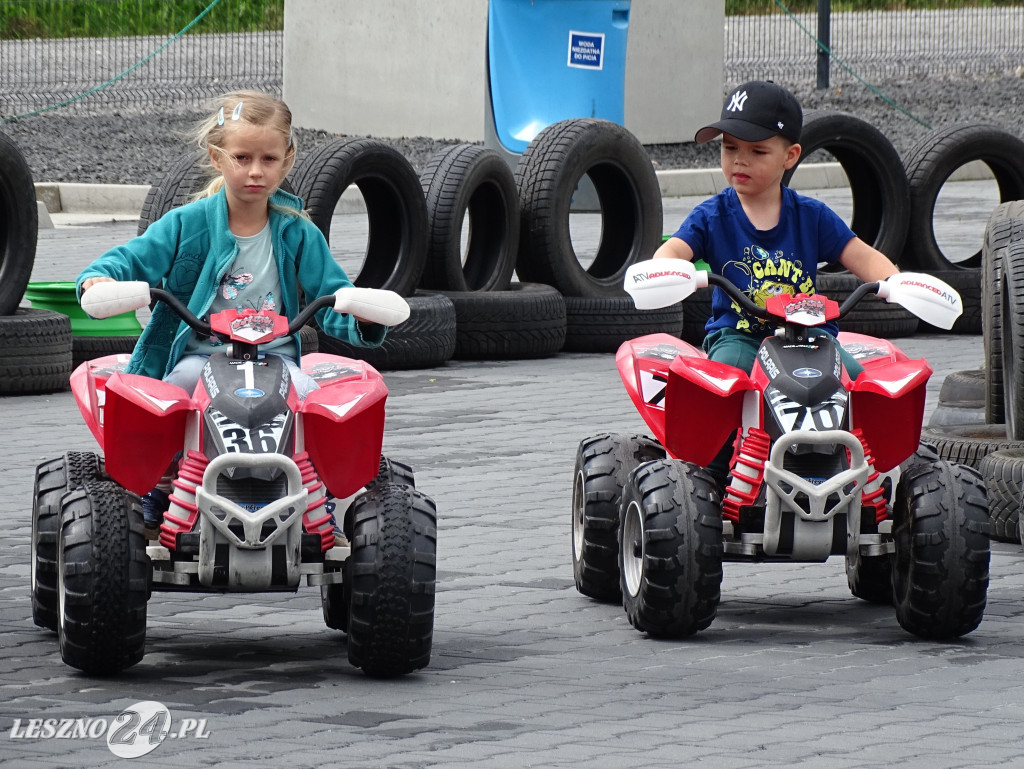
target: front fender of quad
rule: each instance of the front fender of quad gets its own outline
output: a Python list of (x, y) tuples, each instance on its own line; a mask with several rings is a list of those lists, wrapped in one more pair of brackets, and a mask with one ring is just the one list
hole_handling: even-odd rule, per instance
[(869, 367), (853, 382), (850, 393), (850, 415), (852, 428), (860, 430), (870, 449), (875, 469), (879, 472), (888, 472), (910, 456), (918, 449), (923, 421), (927, 383), (932, 373), (931, 367), (923, 360), (905, 360)]
[(331, 493), (338, 498), (348, 497), (373, 480), (379, 471), (385, 418), (385, 403), (388, 391), (382, 379), (373, 376), (365, 378), (356, 378), (311, 392), (302, 403), (299, 410), (301, 416), (304, 445), (318, 473)]
[(711, 462), (733, 431), (741, 426), (745, 393), (755, 388), (749, 376), (740, 369), (708, 360), (703, 351), (668, 334), (652, 334), (625, 342), (617, 352), (617, 365), (628, 394), (655, 437), (672, 457), (705, 466)]
[(103, 449), (107, 473), (122, 486), (139, 495), (145, 494), (157, 484), (175, 455), (183, 449), (188, 418), (196, 411), (192, 399), (182, 387), (140, 375), (114, 373), (106, 382), (101, 445)]

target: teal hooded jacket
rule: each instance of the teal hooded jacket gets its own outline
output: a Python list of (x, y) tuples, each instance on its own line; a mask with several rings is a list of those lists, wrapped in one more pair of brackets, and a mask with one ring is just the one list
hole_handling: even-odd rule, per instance
[[(102, 254), (76, 278), (79, 299), (83, 280), (104, 275), (118, 281), (144, 281), (153, 287), (162, 287), (184, 303), (200, 319), (208, 312), (221, 281), (239, 251), (229, 227), (226, 195), (223, 189), (217, 194), (169, 211), (137, 237)], [(299, 313), (298, 286), (309, 299), (334, 293), (337, 289), (353, 285), (331, 254), (327, 242), (315, 224), (301, 216), (302, 199), (279, 189), (270, 198), (271, 239), (282, 291), (281, 311), (291, 320)], [(191, 330), (165, 303), (157, 303), (128, 363), (127, 372), (162, 379), (183, 355)], [(325, 308), (315, 315), (320, 327), (328, 334), (356, 346), (377, 347), (383, 342), (387, 327), (359, 322), (354, 317)]]

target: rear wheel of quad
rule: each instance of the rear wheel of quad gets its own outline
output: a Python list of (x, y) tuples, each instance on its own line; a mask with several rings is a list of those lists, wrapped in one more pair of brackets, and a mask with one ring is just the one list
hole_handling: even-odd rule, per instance
[(352, 664), (371, 676), (388, 677), (408, 673), (426, 666), (430, 659), (434, 614), (436, 571), (436, 509), (430, 498), (409, 485), (386, 484), (355, 499), (350, 509), (351, 533), (351, 554), (346, 575), (349, 581), (351, 598), (348, 622), (348, 658)]
[(903, 629), (920, 637), (939, 640), (958, 637), (973, 631), (981, 622), (986, 604), (990, 557), (987, 501), (983, 482), (977, 472), (967, 466), (940, 461), (911, 464), (900, 480), (896, 491), (893, 532), (895, 551), (892, 562), (894, 595), (897, 618)]
[(720, 598), (723, 552), (721, 511), (715, 483), (706, 471), (693, 464), (671, 459), (662, 459), (646, 463), (635, 469), (628, 478), (623, 494), (619, 542), (621, 585), (624, 608), (631, 625), (655, 637), (685, 637), (708, 627), (715, 618)]
[(138, 663), (144, 655), (148, 591), (148, 558), (146, 554), (140, 498), (111, 481), (97, 480), (88, 482), (81, 488), (64, 495), (61, 504), (61, 529), (58, 546), (58, 631), (61, 654), (65, 663), (90, 674), (112, 674)]
[(33, 621), (36, 625), (54, 631), (58, 630), (57, 552), (61, 510), (61, 499), (66, 492), (79, 488), (87, 482), (102, 477), (105, 465), (99, 455), (82, 452), (68, 452), (62, 457), (43, 463), (37, 467), (34, 484), (31, 537), (30, 576)]
[(575, 583), (579, 593), (599, 600), (611, 602), (620, 600), (618, 537), (620, 504), (624, 486), (631, 471), (642, 463), (665, 457), (665, 450), (653, 439), (639, 435), (603, 434), (580, 441), (575, 464), (572, 506), (572, 552)]
[(852, 556), (846, 555), (846, 571), (849, 587), (853, 596), (872, 603), (885, 604), (892, 604), (893, 595), (891, 562), (888, 555), (872, 556), (866, 556), (859, 553)]

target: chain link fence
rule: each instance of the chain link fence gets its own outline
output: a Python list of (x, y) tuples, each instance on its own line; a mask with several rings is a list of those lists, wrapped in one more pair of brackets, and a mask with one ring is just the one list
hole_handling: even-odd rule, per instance
[[(237, 88), (253, 88), (281, 95), (283, 60), (283, 0), (5, 0), (0, 6), (0, 119), (54, 109), (94, 112), (198, 107), (222, 92)], [(975, 78), (1024, 74), (1024, 3), (1011, 6), (915, 11), (832, 12), (830, 81), (838, 86), (857, 80), (868, 83), (920, 77)], [(725, 32), (725, 87), (751, 79), (770, 78), (794, 84), (816, 82), (818, 48), (812, 36), (818, 31), (817, 13), (791, 14), (773, 0), (764, 0), (764, 14), (726, 17)], [(70, 36), (41, 40), (37, 29), (24, 20), (45, 15), (64, 20)], [(161, 35), (138, 34), (142, 20), (151, 28), (155, 18), (169, 33)], [(78, 21), (89, 7), (104, 12), (90, 23)]]

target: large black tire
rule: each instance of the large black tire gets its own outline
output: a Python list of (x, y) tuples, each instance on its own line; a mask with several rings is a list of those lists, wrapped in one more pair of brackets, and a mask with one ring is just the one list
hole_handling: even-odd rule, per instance
[(68, 452), (64, 456), (40, 464), (35, 471), (33, 498), (30, 563), (30, 582), (33, 621), (36, 625), (56, 632), (58, 627), (57, 558), (57, 545), (60, 527), (61, 499), (66, 492), (79, 488), (87, 482), (105, 477), (103, 459), (96, 454), (83, 452)]
[(144, 655), (146, 628), (146, 607), (149, 591), (149, 566), (146, 548), (140, 499), (111, 480), (88, 481), (82, 488), (70, 492), (62, 497), (61, 528), (58, 547), (58, 633), (62, 658), (66, 664), (90, 674), (103, 675), (116, 673), (139, 662)]
[(682, 303), (655, 310), (638, 310), (631, 297), (575, 297), (565, 296), (564, 300), (566, 309), (566, 333), (563, 351), (570, 352), (604, 353), (615, 352), (623, 342), (644, 335), (656, 333), (667, 333), (679, 338), (683, 329), (683, 314)]
[(982, 250), (982, 294), (981, 303), (983, 344), (988, 375), (985, 408), (985, 422), (1002, 424), (1005, 420), (1002, 385), (1002, 325), (1000, 296), (1002, 263), (1009, 244), (1024, 239), (1024, 201), (1008, 201), (995, 207), (988, 218)]
[(964, 260), (953, 263), (942, 251), (936, 240), (934, 226), (936, 201), (943, 186), (954, 171), (972, 161), (982, 161), (990, 168), (998, 185), (1001, 202), (1024, 199), (1024, 141), (999, 126), (983, 124), (965, 124), (937, 129), (925, 135), (907, 154), (905, 164), (911, 199), (908, 236), (901, 263), (905, 268), (925, 270), (945, 270), (959, 268), (977, 268), (981, 266), (981, 250)]
[[(583, 118), (559, 121), (545, 128), (527, 147), (517, 166), (515, 174), (521, 205), (521, 229), (516, 272), (520, 281), (544, 283), (554, 286), (567, 296), (624, 296), (623, 279), (628, 265), (650, 257), (661, 243), (663, 223), (660, 186), (651, 159), (641, 143), (626, 128), (606, 120)], [(591, 265), (585, 270), (573, 246), (570, 230), (570, 209), (579, 180), (588, 175), (597, 193), (602, 219), (601, 238)]]
[(1007, 439), (1005, 425), (997, 424), (984, 424), (982, 425), (962, 425), (937, 428), (929, 426), (922, 430), (921, 440), (932, 445), (941, 459), (967, 465), (977, 470), (984, 456), (994, 451), (1012, 448), (1024, 448), (1024, 442)]
[(990, 555), (987, 503), (984, 484), (977, 472), (961, 465), (939, 461), (911, 465), (898, 482), (894, 510), (893, 536), (895, 548), (892, 570), (897, 620), (906, 631), (923, 638), (941, 640), (959, 637), (973, 631), (981, 622), (986, 604)]
[(34, 264), (38, 232), (38, 210), (34, 185), (30, 169), (20, 149), (6, 134), (0, 133), (0, 317), (12, 314), (21, 302), (30, 279)]
[[(513, 171), (497, 151), (479, 145), (459, 144), (441, 151), (432, 158), (420, 176), (428, 214), (429, 236), (425, 268), (420, 283), (421, 288), (466, 291), (480, 290), (490, 291), (507, 289), (514, 269), (518, 252), (520, 203)], [(464, 224), (468, 229), (467, 243), (463, 251), (462, 236)]]
[[(851, 229), (863, 240), (894, 260), (899, 258), (905, 244), (910, 206), (910, 195), (904, 168), (899, 154), (885, 135), (872, 125), (854, 116), (836, 112), (810, 110), (805, 114), (800, 141), (803, 159), (820, 149), (829, 152), (841, 166), (849, 181), (853, 207)], [(799, 163), (783, 176), (783, 183), (788, 185)]]
[(723, 529), (720, 502), (715, 482), (705, 470), (693, 464), (671, 459), (661, 459), (643, 464), (630, 473), (623, 494), (621, 521), (619, 533), (620, 581), (624, 609), (631, 624), (639, 630), (655, 637), (685, 637), (707, 628), (715, 618), (720, 598), (723, 552)]
[(401, 324), (389, 329), (382, 346), (371, 348), (355, 346), (318, 331), (318, 347), (320, 352), (363, 360), (382, 371), (425, 368), (439, 366), (452, 358), (456, 348), (456, 309), (451, 300), (439, 294), (419, 293), (406, 299), (410, 308), (410, 317)]
[[(72, 371), (84, 362), (109, 355), (116, 354), (131, 354), (138, 340), (139, 336), (102, 336), (98, 337), (84, 336), (73, 336), (72, 343)], [(302, 351), (306, 352), (304, 346)]]
[(347, 571), (351, 586), (351, 601), (348, 625), (348, 659), (370, 676), (387, 677), (405, 674), (424, 667), (429, 663), (432, 643), (436, 574), (436, 509), (431, 499), (411, 486), (390, 484), (358, 497), (350, 508), (352, 549)]
[(410, 162), (394, 147), (375, 139), (338, 139), (320, 146), (300, 160), (290, 177), (297, 194), (303, 199), (310, 216), (329, 242), (331, 221), (339, 199), (349, 186), (354, 184), (359, 190), (365, 203), (369, 232), (366, 252), (358, 274), (349, 276), (356, 286), (392, 290), (404, 296), (412, 295), (420, 281), (425, 265), (428, 227), (426, 205), (418, 177)]
[(580, 593), (598, 600), (610, 602), (621, 600), (618, 545), (620, 505), (624, 486), (633, 469), (645, 462), (665, 457), (665, 450), (656, 441), (646, 436), (607, 433), (582, 440), (578, 447), (573, 476), (572, 521), (572, 553), (575, 584)]
[[(1024, 241), (1012, 242), (1006, 247), (1002, 262), (999, 296), (1001, 307), (1000, 316), (1002, 325), (1000, 340), (1002, 361), (1024, 361)], [(1024, 382), (1019, 364), (1001, 366), (1004, 421), (1008, 437), (1017, 440), (1024, 440)]]
[(73, 340), (70, 321), (67, 316), (51, 310), (17, 307), (12, 314), (0, 317), (0, 395), (32, 394), (58, 391), (67, 389), (72, 368), (72, 354)]
[(453, 358), (463, 360), (496, 360), (540, 358), (555, 355), (564, 347), (566, 335), (566, 309), (564, 299), (557, 289), (544, 284), (512, 282), (507, 291), (471, 292), (441, 292), (455, 305), (456, 321), (456, 345)]
[[(840, 320), (840, 329), (844, 331), (891, 339), (901, 337), (912, 336), (918, 328), (918, 318), (898, 304), (891, 304), (873, 294), (869, 294), (862, 299), (850, 313)], [(861, 283), (857, 277), (850, 273), (819, 273), (816, 282), (816, 291), (842, 304)]]
[(935, 428), (962, 425), (976, 425), (985, 423), (985, 407), (986, 371), (982, 369), (951, 372), (944, 377), (940, 390), (937, 404), (929, 419), (928, 426)]
[(982, 458), (979, 470), (985, 484), (988, 498), (988, 510), (992, 528), (992, 538), (999, 541), (1017, 543), (1021, 542), (1019, 527), (1022, 492), (1024, 488), (1024, 448), (996, 450)]

